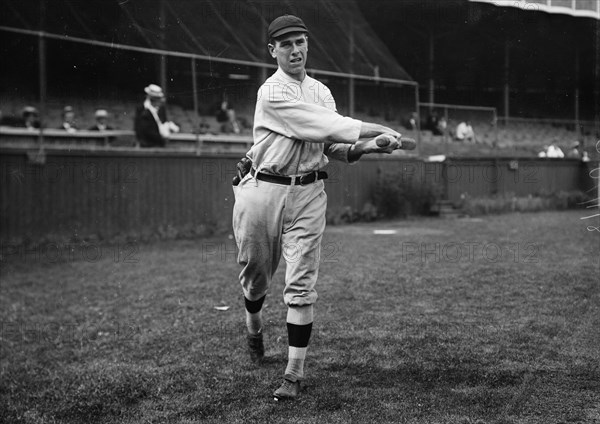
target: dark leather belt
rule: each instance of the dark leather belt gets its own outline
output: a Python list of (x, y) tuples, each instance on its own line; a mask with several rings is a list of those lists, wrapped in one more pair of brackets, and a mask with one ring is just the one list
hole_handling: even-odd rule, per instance
[(327, 179), (329, 175), (324, 171), (314, 171), (310, 173), (300, 176), (294, 177), (290, 177), (268, 174), (256, 171), (253, 167), (251, 171), (252, 176), (259, 180), (267, 182), (280, 184), (287, 185), (305, 185), (313, 183), (318, 180)]

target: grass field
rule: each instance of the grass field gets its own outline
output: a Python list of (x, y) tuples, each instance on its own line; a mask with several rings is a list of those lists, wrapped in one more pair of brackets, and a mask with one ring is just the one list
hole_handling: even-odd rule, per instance
[(0, 405), (1, 423), (119, 423), (270, 422), (344, 423), (348, 422), (451, 423), (600, 423), (600, 302), (599, 269), (600, 233), (586, 229), (592, 220), (582, 220), (589, 210), (491, 216), (479, 219), (422, 219), (329, 227), (324, 238), (315, 326), (306, 367), (308, 377), (299, 401), (275, 404), (270, 393), (279, 385), (286, 362), (285, 308), (281, 298), (283, 267), (279, 270), (265, 307), (267, 362), (260, 368), (249, 364), (244, 344), (243, 301), (238, 283), (233, 241), (228, 237), (121, 246), (51, 246), (3, 252), (1, 276)]

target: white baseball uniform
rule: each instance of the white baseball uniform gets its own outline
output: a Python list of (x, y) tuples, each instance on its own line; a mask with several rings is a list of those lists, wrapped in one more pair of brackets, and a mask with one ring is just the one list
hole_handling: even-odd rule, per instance
[[(322, 179), (306, 185), (287, 185), (259, 180), (249, 172), (234, 189), (235, 201), (233, 213), (233, 229), (239, 249), (238, 261), (243, 267), (240, 278), (245, 297), (253, 302), (266, 294), (282, 254), (287, 264), (284, 299), (288, 306), (310, 305), (316, 301), (317, 294), (314, 288), (317, 279), (322, 235), (325, 227), (327, 199)], [(259, 88), (254, 121), (254, 144), (246, 156), (252, 160), (254, 171), (273, 175), (293, 177), (320, 170), (328, 163), (328, 157), (347, 162), (348, 149), (359, 137), (362, 121), (337, 114), (334, 98), (326, 86), (308, 75), (300, 82), (293, 79), (279, 69)]]

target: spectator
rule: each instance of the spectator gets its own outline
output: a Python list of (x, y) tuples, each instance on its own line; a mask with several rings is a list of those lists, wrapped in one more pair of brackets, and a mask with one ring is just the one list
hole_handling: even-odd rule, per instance
[(164, 103), (164, 94), (161, 87), (155, 84), (151, 84), (145, 88), (146, 98), (143, 104), (136, 111), (134, 123), (134, 130), (141, 147), (164, 147), (171, 134), (179, 132), (179, 127), (172, 122), (167, 120), (167, 115)]
[[(112, 126), (108, 125), (108, 112), (103, 109), (97, 109), (95, 115), (96, 123), (88, 129), (91, 131), (97, 131), (99, 132), (110, 131), (114, 129)], [(113, 142), (115, 140), (115, 136), (106, 136), (102, 142), (98, 141), (97, 143), (106, 145)]]
[(417, 130), (417, 124), (418, 116), (416, 112), (412, 112), (410, 116), (404, 123), (404, 127), (410, 130), (415, 131)]
[(232, 133), (239, 134), (241, 131), (241, 127), (239, 121), (237, 120), (235, 110), (232, 104), (229, 102), (227, 93), (224, 93), (221, 101), (217, 108), (216, 115), (217, 121), (221, 123), (221, 132), (226, 133)]
[(445, 135), (447, 130), (447, 123), (446, 118), (442, 116), (443, 117), (440, 117), (437, 123), (436, 131), (434, 131), (434, 134), (439, 135)]
[(437, 110), (433, 110), (428, 116), (426, 122), (426, 130), (427, 130), (431, 131), (433, 135), (438, 135), (440, 134), (436, 134), (438, 126), (439, 116)]
[(583, 151), (581, 160), (585, 163), (590, 162), (590, 158), (587, 152), (588, 151)]
[(564, 158), (564, 154), (562, 150), (554, 143), (552, 143), (548, 148), (546, 152), (546, 157), (549, 158)]
[(71, 133), (76, 132), (78, 129), (75, 120), (75, 115), (73, 107), (69, 106), (65, 106), (63, 110), (62, 116), (63, 122), (59, 128)]
[(40, 128), (39, 114), (36, 108), (31, 106), (26, 106), (22, 112), (22, 120), (21, 125), (17, 125), (23, 127), (29, 130), (36, 130)]
[(227, 109), (226, 113), (227, 117), (227, 121), (221, 125), (221, 132), (229, 134), (233, 133), (234, 134), (239, 134), (241, 131), (241, 127), (235, 115), (235, 111), (232, 109)]
[(470, 121), (463, 122), (459, 123), (456, 129), (456, 134), (455, 138), (459, 141), (463, 141), (476, 142), (476, 139), (474, 131), (471, 125)]
[(581, 158), (580, 145), (579, 141), (577, 141), (573, 143), (572, 147), (567, 153), (567, 157), (570, 158), (579, 159)]
[(112, 126), (108, 125), (108, 112), (103, 109), (98, 109), (95, 113), (96, 122), (93, 126), (88, 129), (91, 131), (105, 131), (114, 129)]

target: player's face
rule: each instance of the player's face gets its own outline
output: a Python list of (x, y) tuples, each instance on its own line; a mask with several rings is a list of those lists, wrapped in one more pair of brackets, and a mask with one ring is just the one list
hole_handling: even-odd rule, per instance
[(305, 66), (307, 57), (308, 45), (308, 39), (305, 33), (291, 33), (278, 40), (274, 44), (269, 44), (269, 50), (273, 58), (277, 60), (278, 65), (282, 70), (295, 79), (302, 80), (305, 74)]

